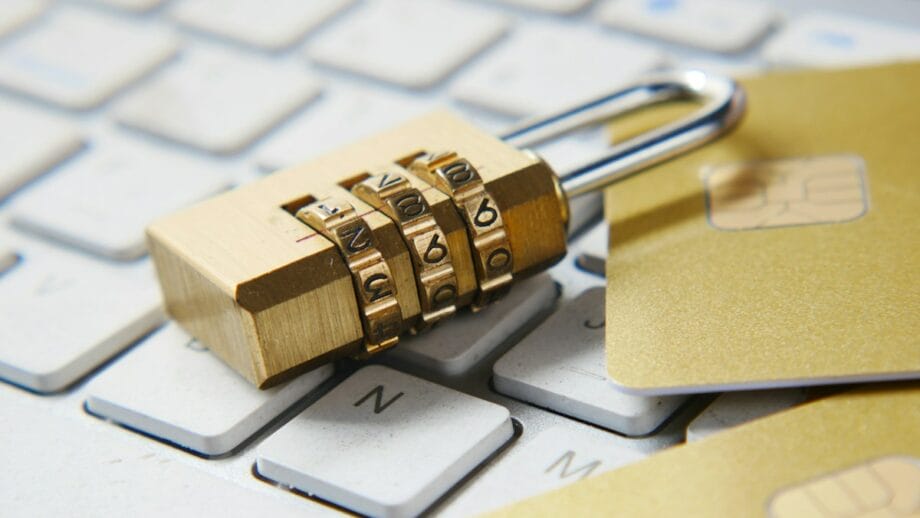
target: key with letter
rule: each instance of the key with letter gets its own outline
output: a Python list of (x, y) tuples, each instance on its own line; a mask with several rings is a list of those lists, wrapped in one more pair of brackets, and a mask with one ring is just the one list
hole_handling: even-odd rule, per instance
[[(257, 470), (262, 476), (332, 502), (359, 513), (377, 516), (417, 516), (453, 485), (510, 439), (513, 429), (508, 409), (381, 366), (370, 366), (361, 369), (267, 439), (258, 449)], [(386, 440), (386, 448), (380, 448), (380, 440)]]

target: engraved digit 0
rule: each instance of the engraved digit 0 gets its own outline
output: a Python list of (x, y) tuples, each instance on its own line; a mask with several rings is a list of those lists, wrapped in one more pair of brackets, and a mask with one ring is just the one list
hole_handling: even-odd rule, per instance
[[(378, 284), (385, 284), (384, 285), (388, 284), (388, 277), (381, 273), (375, 273), (368, 277), (363, 284), (364, 291), (370, 294), (370, 302), (373, 302), (387, 296), (392, 295), (392, 291), (386, 289)], [(374, 286), (376, 282), (378, 285)]]
[(410, 193), (398, 199), (395, 204), (400, 211), (401, 216), (405, 219), (417, 217), (425, 212), (426, 207), (420, 196), (414, 193)]
[(495, 271), (499, 271), (507, 267), (511, 259), (511, 255), (509, 251), (503, 248), (499, 248), (492, 251), (489, 255), (486, 262), (490, 270)]
[(453, 302), (457, 292), (456, 287), (450, 284), (445, 284), (437, 289), (432, 297), (432, 299), (436, 307), (440, 307)]
[(444, 170), (444, 174), (454, 186), (458, 186), (468, 182), (474, 178), (472, 171), (470, 169), (469, 164), (464, 161), (459, 161), (447, 166)]

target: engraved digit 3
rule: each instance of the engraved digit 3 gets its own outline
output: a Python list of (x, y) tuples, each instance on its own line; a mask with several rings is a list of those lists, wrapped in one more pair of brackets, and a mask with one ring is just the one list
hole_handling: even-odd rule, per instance
[(369, 301), (373, 302), (385, 297), (392, 295), (392, 291), (386, 288), (389, 283), (388, 277), (384, 274), (380, 273), (375, 273), (368, 277), (363, 284), (364, 291), (370, 295)]
[(409, 193), (398, 199), (395, 204), (399, 210), (402, 217), (406, 219), (416, 217), (422, 214), (426, 211), (426, 206), (423, 199), (417, 194), (413, 193)]
[(490, 200), (488, 197), (484, 197), (473, 219), (475, 224), (480, 227), (486, 227), (494, 223), (498, 217), (498, 213), (495, 209), (488, 206)]
[(439, 243), (440, 234), (436, 234), (435, 233), (423, 255), (423, 259), (426, 263), (433, 264), (437, 264), (445, 258), (447, 254), (447, 247)]

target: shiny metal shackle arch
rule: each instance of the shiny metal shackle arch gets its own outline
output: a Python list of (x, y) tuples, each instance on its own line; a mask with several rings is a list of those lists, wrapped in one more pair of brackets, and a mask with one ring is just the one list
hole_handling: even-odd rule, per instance
[(702, 106), (692, 114), (614, 145), (574, 167), (559, 174), (561, 186), (568, 198), (587, 193), (624, 179), (646, 168), (674, 157), (712, 140), (730, 130), (741, 118), (745, 109), (745, 92), (733, 79), (693, 70), (657, 73), (632, 85), (587, 102), (521, 123), (499, 136), (506, 142), (520, 148), (530, 147), (580, 129), (667, 101), (685, 100), (702, 102)]

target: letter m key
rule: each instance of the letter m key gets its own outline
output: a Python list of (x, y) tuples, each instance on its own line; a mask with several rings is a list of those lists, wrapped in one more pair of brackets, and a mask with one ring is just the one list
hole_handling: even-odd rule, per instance
[(400, 392), (386, 401), (384, 401), (384, 385), (378, 385), (354, 404), (355, 407), (359, 407), (372, 396), (374, 396), (374, 413), (379, 414), (386, 410), (387, 408), (404, 395), (404, 393)]
[(568, 450), (549, 467), (543, 472), (548, 474), (561, 465), (559, 472), (559, 478), (562, 479), (577, 475), (577, 479), (580, 480), (591, 474), (601, 464), (601, 460), (595, 460), (573, 469), (572, 462), (575, 456), (575, 451)]

